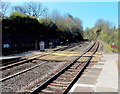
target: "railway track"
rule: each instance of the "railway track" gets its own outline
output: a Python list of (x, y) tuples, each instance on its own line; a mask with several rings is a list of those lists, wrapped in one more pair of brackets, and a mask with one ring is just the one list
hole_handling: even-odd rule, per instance
[[(29, 56), (22, 57), (12, 61), (9, 62), (8, 63), (6, 59), (5, 61), (4, 60), (1, 60), (2, 63), (2, 66), (0, 66), (0, 70), (3, 70), (14, 67), (15, 66), (19, 66), (17, 65), (23, 64), (28, 62), (32, 62), (32, 61), (37, 59), (35, 58), (38, 58), (49, 54), (50, 53), (45, 54), (47, 53), (41, 53), (41, 54), (27, 55)], [(54, 51), (63, 51), (67, 49), (74, 48), (75, 46), (79, 46), (81, 44), (73, 44), (75, 45), (71, 45), (59, 48), (55, 49), (52, 50)], [(5, 62), (2, 62), (2, 61), (4, 61)], [(72, 50), (71, 49), (71, 51), (72, 51)]]
[[(18, 72), (12, 75), (9, 75), (10, 76), (4, 77), (4, 78), (0, 79), (0, 82), (4, 81), (21, 74), (31, 70), (33, 69), (36, 68), (42, 65), (43, 63), (41, 63), (33, 66), (34, 67), (29, 68), (22, 71)], [(44, 62), (45, 63), (45, 62)]]
[[(33, 61), (34, 60), (39, 57), (41, 57), (47, 54), (42, 53), (44, 54), (39, 54), (31, 55), (20, 58), (20, 59), (9, 62), (6, 62), (9, 64), (4, 63), (6, 64), (2, 64), (2, 67), (1, 65), (0, 70), (4, 70), (15, 66), (29, 62)], [(32, 59), (32, 57), (33, 57), (33, 58)]]
[[(91, 45), (88, 47), (84, 49), (84, 51), (83, 51), (82, 55), (77, 57), (76, 59), (75, 58), (74, 61), (69, 64), (70, 65), (64, 68), (63, 70), (68, 67), (72, 65), (72, 67), (71, 68), (74, 68), (74, 67), (78, 68), (80, 65), (81, 67), (84, 66), (84, 62), (81, 63), (76, 62), (80, 57), (82, 57), (82, 55), (85, 55), (85, 53), (87, 53), (88, 51), (90, 51), (90, 48), (92, 52), (92, 49), (91, 48), (95, 45), (95, 43), (91, 43)], [(0, 79), (0, 82), (3, 82), (10, 79), (10, 78), (14, 78), (14, 77), (25, 73), (42, 65), (42, 64), (37, 64), (38, 65), (32, 66), (31, 68), (28, 68), (28, 69), (19, 72), (9, 76), (7, 76), (7, 77)], [(35, 56), (36, 57), (35, 59), (38, 60), (40, 57), (39, 57), (37, 55)], [(34, 57), (29, 57), (28, 59), (34, 59)], [(59, 74), (58, 70), (56, 73), (58, 73)], [(76, 65), (73, 65), (75, 63)], [(45, 82), (47, 79), (45, 81), (42, 81)], [(78, 72), (78, 71), (75, 71)], [(71, 69), (70, 70), (71, 71)], [(93, 49), (94, 50), (94, 49)], [(54, 52), (53, 52), (54, 53)], [(67, 65), (68, 65), (68, 64)], [(53, 75), (52, 75), (53, 76)], [(36, 93), (35, 93), (36, 94)]]
[(67, 46), (54, 49), (52, 50), (55, 51), (64, 51), (64, 50), (72, 48), (81, 44), (79, 43), (75, 44), (74, 44)]
[[(96, 52), (99, 46), (99, 43), (96, 41), (91, 47), (87, 48), (85, 52), (83, 52), (83, 54), (77, 58), (66, 67), (64, 68), (60, 71), (54, 75), (50, 78), (37, 88), (29, 94), (41, 94), (48, 93), (52, 93), (56, 92), (56, 93), (60, 92), (66, 94), (70, 89), (76, 81), (84, 71), (85, 69), (88, 65), (93, 56)], [(87, 58), (85, 62), (77, 62), (82, 56), (90, 52), (92, 54), (88, 57)]]
[[(35, 54), (35, 55), (29, 55), (29, 56), (24, 57), (18, 60), (16, 60), (20, 62), (12, 63), (12, 64), (9, 64), (5, 66), (2, 66), (0, 67), (0, 70), (2, 70), (3, 74), (5, 69), (11, 68), (15, 66), (20, 65), (20, 64), (24, 64), (28, 62), (31, 62), (37, 60), (37, 58), (39, 58), (45, 56), (45, 55), (49, 55), (49, 53), (43, 53), (43, 54)], [(11, 74), (11, 75), (7, 75), (7, 76), (1, 79), (0, 79), (0, 82), (10, 79), (11, 78), (31, 70), (38, 67), (44, 63), (37, 64), (31, 67), (13, 74), (12, 74), (9, 72), (9, 74)], [(79, 44), (76, 45), (78, 46)], [(10, 71), (9, 69), (8, 71)], [(73, 47), (75, 46), (75, 45)], [(44, 61), (44, 62), (46, 62)], [(70, 47), (71, 48), (71, 47)], [(19, 60), (20, 60), (20, 61)]]

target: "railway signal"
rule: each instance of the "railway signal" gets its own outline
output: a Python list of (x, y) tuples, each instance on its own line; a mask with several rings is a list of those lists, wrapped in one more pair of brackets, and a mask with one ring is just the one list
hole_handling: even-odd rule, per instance
[(114, 48), (116, 48), (116, 44), (115, 46), (114, 42), (112, 42), (111, 48), (113, 48), (113, 52), (114, 52)]

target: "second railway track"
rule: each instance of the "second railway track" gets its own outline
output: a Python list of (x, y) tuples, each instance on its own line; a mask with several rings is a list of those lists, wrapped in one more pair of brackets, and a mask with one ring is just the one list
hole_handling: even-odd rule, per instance
[[(78, 70), (74, 71), (71, 69), (80, 69), (85, 66), (85, 64), (84, 66), (85, 62), (81, 62), (80, 64), (79, 59), (79, 58), (83, 56), (81, 55), (85, 55), (85, 53), (87, 53), (89, 51), (93, 52), (96, 48), (94, 48), (94, 44), (95, 45), (97, 44), (97, 42), (93, 43), (87, 48), (85, 48), (83, 54), (80, 55), (82, 56), (77, 56), (76, 60), (75, 57), (72, 62), (67, 64), (67, 67), (63, 68), (63, 70), (66, 70), (66, 68), (71, 68), (67, 70), (69, 71), (71, 71), (67, 73), (69, 74), (70, 72), (73, 73), (75, 74), (75, 72), (78, 73), (78, 71), (76, 71)], [(2, 79), (0, 80), (3, 81), (13, 77), (18, 75), (22, 73), (26, 73), (25, 72), (40, 66), (42, 64), (37, 64), (39, 65), (36, 65), (30, 68), (20, 72), (19, 74), (19, 72), (15, 74)], [(63, 86), (60, 84), (57, 85), (58, 84), (54, 84), (58, 82), (62, 82), (60, 81), (53, 81), (56, 82), (51, 84), (49, 84), (49, 86), (52, 85), (54, 86), (51, 86), (56, 88), (56, 86), (58, 87), (58, 86), (62, 86), (63, 88), (64, 84), (63, 85)], [(35, 93), (36, 94), (36, 90), (34, 88), (32, 93), (34, 94)], [(59, 74), (62, 72), (58, 72), (58, 71), (55, 73)], [(42, 92), (47, 90), (43, 89), (42, 88)], [(49, 78), (46, 79), (48, 82), (50, 79), (53, 79), (51, 78), (48, 80), (47, 79)], [(44, 81), (42, 81), (46, 84), (45, 82), (47, 81)], [(56, 74), (55, 75), (51, 75), (51, 76), (55, 76)], [(66, 75), (62, 75), (63, 77)], [(70, 82), (67, 83), (71, 84)], [(46, 61), (45, 59), (44, 63)], [(79, 60), (78, 61), (78, 62), (75, 61)], [(65, 85), (67, 86), (69, 84)], [(68, 91), (67, 88), (66, 91)], [(90, 57), (92, 57), (91, 55)], [(38, 57), (37, 59), (39, 59)], [(44, 85), (43, 87), (45, 87)], [(60, 87), (58, 88), (62, 88)]]
[[(32, 92), (29, 94), (41, 94), (50, 93), (54, 93), (54, 92), (58, 93), (58, 92), (66, 94), (70, 89), (78, 77), (82, 74), (92, 58), (93, 54), (94, 55), (98, 48), (99, 44), (97, 41), (96, 41), (93, 46), (88, 49), (79, 57), (75, 60), (69, 65), (50, 78), (36, 89)], [(89, 52), (91, 52), (91, 53), (90, 57), (87, 58), (85, 62), (77, 62), (77, 60), (80, 60), (78, 59)]]
[[(40, 54), (30, 55), (26, 56), (21, 58), (17, 60), (14, 61), (18, 61), (10, 64), (5, 65), (7, 66), (2, 66), (1, 65), (0, 70), (2, 70), (3, 74), (3, 78), (1, 79), (0, 80), (1, 81), (3, 81), (16, 76), (28, 71), (35, 68), (40, 66), (42, 64), (36, 64), (35, 66), (35, 63), (33, 64), (29, 62), (36, 61), (37, 63), (37, 60), (35, 59), (46, 56), (47, 55), (52, 54), (50, 53), (38, 53)], [(66, 48), (67, 47), (64, 48), (63, 46), (64, 50), (66, 49), (69, 48), (72, 48), (72, 47), (75, 48), (73, 47), (78, 46), (81, 44), (77, 44), (75, 45), (74, 43), (74, 46), (70, 46), (70, 47), (69, 46)], [(31, 68), (27, 68), (26, 64), (27, 66), (28, 64), (27, 63), (29, 63), (29, 65), (32, 65), (32, 67)], [(25, 64), (26, 68), (22, 67), (24, 68), (19, 68), (19, 65), (20, 66), (24, 66)], [(14, 73), (14, 71), (12, 73), (12, 70), (17, 70), (15, 71), (18, 73)], [(39, 61), (44, 63), (46, 61), (42, 62), (44, 61)], [(5, 72), (9, 71), (8, 72), (8, 73)], [(20, 70), (22, 71), (17, 71)], [(17, 66), (18, 68), (16, 68)], [(23, 69), (25, 70), (22, 70)]]
[[(0, 70), (4, 70), (9, 68), (11, 68), (15, 66), (17, 66), (21, 64), (24, 64), (24, 63), (31, 62), (32, 60), (35, 60), (36, 58), (44, 56), (50, 53), (40, 53), (40, 54), (28, 55), (29, 56), (19, 57), (19, 58), (16, 57), (15, 60), (10, 61), (8, 60), (9, 58), (4, 60), (1, 60), (2, 66), (0, 66)], [(76, 46), (80, 46), (81, 47), (81, 45), (78, 43), (78, 44), (69, 45), (64, 47), (56, 48), (55, 49), (52, 49), (52, 51), (64, 51), (64, 50), (70, 49), (69, 51), (75, 50), (75, 49), (73, 49), (71, 50), (71, 48), (77, 48)], [(9, 61), (9, 62), (8, 61)]]

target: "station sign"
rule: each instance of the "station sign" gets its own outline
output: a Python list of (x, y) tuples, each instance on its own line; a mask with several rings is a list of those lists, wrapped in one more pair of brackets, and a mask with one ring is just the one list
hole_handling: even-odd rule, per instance
[(43, 51), (44, 51), (44, 46), (45, 48), (44, 44), (45, 46), (44, 41), (40, 41), (42, 42), (39, 42), (40, 50)]
[(11, 46), (8, 44), (3, 44), (3, 48), (9, 48)]
[(116, 45), (111, 45), (111, 48), (116, 48)]
[(111, 48), (116, 48), (116, 44), (115, 46), (114, 42), (112, 42)]

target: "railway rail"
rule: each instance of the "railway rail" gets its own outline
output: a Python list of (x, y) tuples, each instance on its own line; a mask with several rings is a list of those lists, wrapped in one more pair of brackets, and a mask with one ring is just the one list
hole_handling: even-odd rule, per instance
[[(0, 70), (2, 70), (4, 74), (4, 70), (10, 68), (11, 68), (18, 65), (27, 63), (28, 62), (33, 62), (38, 59), (47, 55), (49, 56), (51, 53), (40, 53), (42, 54), (29, 55), (20, 59), (18, 60), (16, 61), (19, 61), (19, 62), (14, 63), (6, 65), (7, 66), (2, 66), (1, 65)], [(10, 74), (12, 75), (8, 75), (1, 79), (0, 78), (0, 82), (4, 81), (16, 76), (31, 70), (38, 67), (42, 65), (44, 63), (39, 63), (41, 64), (37, 64), (31, 67), (26, 69), (13, 74), (9, 73)], [(72, 46), (72, 47), (80, 45), (81, 44), (79, 44)], [(68, 48), (69, 48), (69, 47), (68, 46)], [(70, 48), (71, 48), (71, 47), (70, 46)], [(19, 60), (22, 60), (20, 61)], [(45, 62), (45, 61), (44, 60), (44, 62)], [(9, 69), (9, 71), (10, 71), (10, 70)]]
[[(83, 52), (83, 54), (77, 58), (66, 67), (64, 68), (60, 71), (54, 75), (41, 85), (29, 94), (42, 94), (40, 93), (44, 94), (42, 93), (58, 92), (56, 93), (60, 92), (66, 94), (70, 89), (76, 81), (84, 71), (85, 69), (88, 65), (93, 56), (96, 52), (99, 46), (99, 42), (96, 41), (91, 47), (87, 48), (85, 52)], [(77, 62), (82, 56), (88, 53), (89, 52), (91, 52), (91, 55), (87, 58), (85, 62)]]
[[(42, 53), (40, 54), (29, 55), (24, 57), (15, 58), (15, 60), (5, 59), (6, 60), (1, 60), (2, 64), (2, 66), (0, 66), (0, 70), (4, 70), (15, 66), (29, 62), (34, 61), (32, 60), (37, 60), (35, 59), (46, 55), (49, 53), (45, 54), (47, 53)], [(67, 49), (69, 49), (76, 46), (81, 45), (79, 44), (72, 44), (74, 45), (70, 45), (63, 47), (53, 49), (52, 51), (63, 51)]]
[[(5, 65), (0, 67), (0, 70), (4, 70), (15, 66), (29, 62), (31, 62), (31, 61), (36, 59), (37, 57), (41, 57), (47, 54), (42, 53), (44, 54), (38, 54), (26, 56), (14, 61), (8, 62), (7, 63), (9, 64), (5, 64)], [(33, 57), (33, 58), (32, 59), (32, 57)]]
[(75, 46), (77, 46), (81, 43), (76, 43), (78, 44), (72, 44), (68, 46), (57, 48), (53, 49), (53, 51), (63, 51), (67, 49), (69, 49)]
[[(72, 69), (79, 69), (79, 70), (83, 67), (85, 66), (85, 62), (80, 62), (80, 58), (84, 57), (88, 56), (86, 55), (88, 54), (92, 54), (91, 55), (91, 56), (88, 55), (89, 56), (88, 57), (92, 58), (94, 54), (93, 51), (98, 48), (94, 48), (94, 46), (97, 45), (97, 42), (94, 42), (92, 43), (91, 44), (91, 45), (83, 50), (83, 53), (75, 55), (75, 56), (71, 62), (71, 63), (66, 64), (69, 66), (63, 68), (61, 72), (58, 72), (59, 70), (56, 72), (55, 73), (55, 75), (53, 73), (52, 73), (53, 75), (52, 76), (53, 78), (49, 78), (48, 80), (48, 78), (41, 83), (42, 84), (41, 87), (46, 82), (48, 81), (49, 83), (49, 80), (52, 81), (49, 79), (54, 79), (54, 77), (56, 75), (60, 75), (60, 78), (62, 73), (63, 74), (62, 72), (67, 70), (70, 71), (66, 73), (69, 74), (71, 74), (72, 73), (76, 75), (80, 72), (77, 70), (73, 71)], [(9, 80), (9, 79), (14, 77), (25, 73), (38, 67), (42, 65), (44, 63), (39, 63), (41, 64), (35, 64), (37, 65), (30, 67), (32, 68), (28, 68), (22, 71), (16, 73), (12, 75), (10, 75), (1, 79), (0, 78), (0, 82), (3, 81)], [(49, 54), (53, 54), (51, 55), (55, 54), (55, 55), (59, 53), (56, 52), (52, 52), (52, 53), (44, 53), (44, 55), (43, 57), (43, 53), (40, 57), (40, 53), (39, 56), (37, 55), (32, 56), (34, 57), (30, 56), (25, 59), (27, 60), (31, 60), (30, 62), (38, 60), (42, 60), (40, 59), (45, 56), (47, 55), (51, 57), (52, 56)], [(57, 88), (57, 87), (62, 88), (60, 87), (61, 85), (62, 84), (58, 84), (58, 87), (57, 84), (53, 83), (53, 86), (51, 86)], [(70, 87), (72, 82), (70, 81), (74, 79), (72, 79), (68, 82), (65, 82), (65, 83), (69, 83), (65, 85), (67, 86), (70, 85)], [(58, 80), (59, 81), (53, 81), (57, 83), (58, 82), (64, 83), (64, 82)], [(33, 89), (33, 92), (30, 93), (34, 93), (33, 94), (35, 93), (36, 94), (36, 90)], [(44, 91), (46, 91), (46, 89), (41, 89), (43, 90), (39, 90), (43, 92)], [(44, 60), (43, 58), (43, 62), (48, 61), (49, 61), (49, 59), (44, 61)], [(67, 52), (66, 54), (71, 54), (71, 53), (70, 51), (69, 53)], [(63, 77), (62, 78), (67, 74), (63, 75), (62, 75)], [(51, 60), (51, 62), (53, 61), (54, 63), (54, 60)], [(75, 77), (69, 76), (70, 77), (74, 78)], [(76, 53), (77, 52), (72, 52), (72, 53)], [(72, 57), (67, 56), (69, 57), (68, 59)], [(92, 53), (88, 53), (88, 51), (90, 52)], [(47, 86), (50, 86), (50, 82), (49, 85)], [(62, 54), (64, 52), (63, 50)], [(68, 91), (67, 88), (66, 90)], [(64, 87), (63, 85), (62, 87)]]

